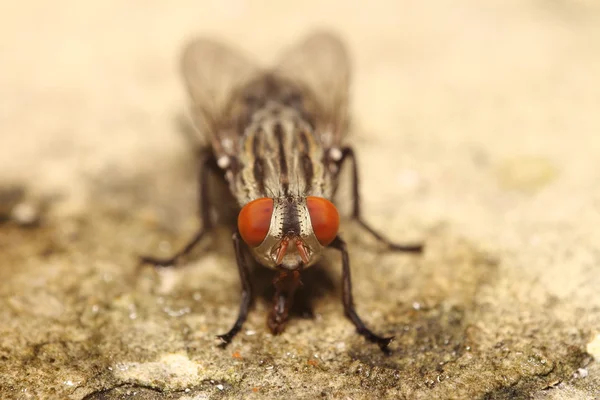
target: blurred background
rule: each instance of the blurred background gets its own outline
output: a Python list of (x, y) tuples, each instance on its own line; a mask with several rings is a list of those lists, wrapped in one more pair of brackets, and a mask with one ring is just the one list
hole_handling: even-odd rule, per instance
[[(51, 393), (78, 398), (123, 384), (174, 390), (195, 387), (214, 394), (224, 390), (205, 383), (214, 378), (236, 395), (247, 395), (252, 385), (265, 387), (266, 393), (299, 393), (308, 397), (321, 393), (318, 385), (337, 387), (328, 395), (373, 394), (402, 398), (515, 398), (594, 398), (600, 387), (599, 369), (600, 325), (600, 230), (600, 3), (591, 0), (285, 1), (25, 1), (0, 3), (0, 300), (0, 348), (11, 371), (29, 371), (29, 378), (1, 375), (0, 385), (17, 398), (32, 389), (39, 398)], [(242, 336), (236, 348), (249, 357), (231, 367), (231, 354), (213, 349), (212, 336), (231, 322), (237, 307), (239, 282), (232, 264), (228, 232), (221, 233), (220, 255), (199, 260), (183, 274), (162, 275), (157, 283), (146, 275), (141, 284), (131, 282), (136, 253), (170, 254), (197, 227), (194, 157), (179, 131), (186, 102), (178, 71), (178, 58), (185, 41), (204, 34), (233, 44), (264, 65), (276, 59), (278, 52), (315, 28), (331, 28), (346, 40), (353, 61), (352, 114), (355, 129), (351, 137), (361, 163), (363, 208), (368, 220), (396, 239), (425, 240), (429, 247), (423, 260), (382, 254), (349, 225), (342, 231), (352, 242), (356, 303), (369, 320), (399, 336), (399, 352), (385, 361), (373, 355), (343, 317), (335, 292), (317, 310), (324, 320), (291, 324), (294, 343), (265, 334), (265, 306), (258, 305), (248, 325), (257, 334)], [(320, 353), (323, 371), (296, 374), (295, 360), (280, 361), (286, 352), (304, 360)], [(188, 377), (164, 354), (182, 352), (199, 372)], [(265, 378), (255, 357), (271, 360), (280, 367)], [(69, 343), (79, 343), (67, 349), (42, 350), (45, 342)], [(129, 376), (115, 367), (120, 362), (137, 363)], [(380, 380), (362, 374), (363, 369), (383, 374)], [(459, 322), (454, 323), (451, 310), (460, 310)], [(179, 377), (161, 379), (161, 371)], [(59, 360), (51, 369), (48, 358)]]
[(0, 67), (2, 94), (1, 173), (7, 177), (23, 175), (48, 188), (66, 189), (78, 171), (95, 171), (112, 164), (124, 169), (139, 166), (138, 156), (164, 154), (183, 144), (173, 137), (173, 118), (185, 105), (177, 68), (178, 56), (184, 41), (196, 35), (211, 35), (233, 43), (266, 64), (284, 47), (317, 26), (337, 30), (347, 40), (355, 66), (353, 94), (354, 115), (367, 138), (392, 144), (401, 153), (403, 143), (421, 148), (398, 154), (397, 163), (412, 158), (415, 150), (452, 152), (455, 146), (477, 149), (499, 158), (510, 155), (546, 153), (554, 158), (572, 157), (577, 143), (567, 137), (585, 132), (591, 135), (598, 124), (595, 113), (598, 102), (598, 5), (592, 1), (440, 1), (423, 3), (414, 1), (317, 1), (299, 3), (237, 0), (213, 2), (193, 1), (170, 4), (150, 1), (102, 2), (61, 1), (50, 3), (34, 1), (3, 5), (0, 41), (3, 57)]

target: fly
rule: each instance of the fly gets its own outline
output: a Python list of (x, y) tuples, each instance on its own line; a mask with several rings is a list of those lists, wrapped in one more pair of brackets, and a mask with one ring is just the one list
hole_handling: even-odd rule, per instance
[(191, 105), (191, 115), (195, 126), (207, 143), (200, 153), (200, 206), (201, 227), (185, 247), (168, 259), (143, 257), (142, 261), (160, 267), (173, 266), (211, 231), (214, 225), (210, 216), (209, 173), (224, 178), (240, 209), (232, 242), (242, 286), (242, 299), (237, 320), (228, 332), (218, 336), (227, 345), (241, 329), (246, 319), (252, 300), (252, 287), (245, 253), (249, 252), (262, 265), (276, 270), (274, 305), (267, 322), (273, 334), (281, 333), (285, 325), (294, 292), (300, 283), (300, 272), (316, 263), (328, 247), (340, 251), (342, 261), (342, 297), (345, 314), (366, 339), (377, 344), (386, 353), (392, 338), (376, 335), (365, 325), (355, 310), (352, 293), (349, 255), (346, 243), (338, 234), (340, 216), (332, 200), (336, 191), (340, 170), (345, 163), (351, 166), (353, 207), (351, 218), (390, 250), (418, 253), (424, 248), (421, 244), (396, 244), (386, 239), (363, 220), (360, 210), (359, 183), (357, 162), (353, 148), (342, 143), (348, 128), (348, 99), (350, 79), (350, 63), (346, 49), (338, 37), (330, 33), (318, 31), (288, 50), (274, 67), (267, 69), (260, 68), (230, 47), (210, 39), (197, 39), (186, 47), (181, 60), (181, 68)]

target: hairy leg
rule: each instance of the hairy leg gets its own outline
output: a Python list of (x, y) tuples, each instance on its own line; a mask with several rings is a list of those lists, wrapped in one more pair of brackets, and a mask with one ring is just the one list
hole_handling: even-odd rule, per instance
[(218, 337), (222, 342), (222, 346), (227, 346), (235, 336), (241, 329), (247, 317), (252, 300), (252, 288), (249, 269), (243, 254), (242, 243), (239, 233), (233, 233), (233, 243), (236, 256), (236, 260), (242, 286), (242, 294), (238, 316), (232, 328), (226, 333), (218, 336)]
[(354, 304), (352, 292), (352, 287), (349, 257), (346, 244), (339, 236), (328, 246), (340, 251), (342, 256), (342, 297), (345, 314), (352, 322), (355, 326), (358, 333), (365, 337), (367, 340), (377, 344), (384, 353), (388, 354), (389, 352), (388, 346), (393, 339), (393, 337), (386, 337), (380, 336), (372, 332), (364, 323), (357, 313)]
[(288, 319), (289, 311), (293, 303), (293, 298), (296, 290), (301, 284), (299, 271), (293, 271), (281, 270), (278, 276), (272, 281), (275, 287), (275, 291), (273, 308), (268, 318), (267, 323), (272, 333), (276, 335), (283, 331)]

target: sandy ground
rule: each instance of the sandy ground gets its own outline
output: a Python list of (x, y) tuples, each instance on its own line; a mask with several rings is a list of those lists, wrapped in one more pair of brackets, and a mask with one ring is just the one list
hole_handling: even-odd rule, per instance
[[(595, 1), (372, 1), (366, 2), (142, 1), (77, 1), (4, 3), (0, 7), (0, 395), (4, 399), (94, 399), (317, 398), (600, 399), (600, 160), (600, 7)], [(225, 351), (215, 347), (214, 335), (227, 329), (238, 312), (239, 284), (227, 228), (220, 229), (183, 268), (156, 273), (149, 269), (136, 271), (136, 254), (166, 255), (184, 242), (197, 226), (194, 157), (179, 131), (185, 96), (177, 72), (177, 57), (185, 40), (197, 34), (231, 41), (264, 63), (273, 60), (278, 51), (315, 27), (333, 28), (346, 39), (354, 60), (353, 108), (356, 130), (351, 139), (360, 157), (365, 216), (392, 237), (427, 242), (423, 257), (386, 253), (349, 222), (341, 228), (350, 245), (358, 310), (375, 330), (397, 336), (388, 357), (358, 336), (343, 315), (339, 297), (339, 259), (332, 253), (326, 265), (307, 276), (305, 297), (313, 303), (314, 319), (294, 317), (282, 336), (269, 335), (264, 322), (269, 308), (269, 296), (259, 296), (243, 332)], [(269, 284), (270, 277), (258, 269), (255, 280)]]

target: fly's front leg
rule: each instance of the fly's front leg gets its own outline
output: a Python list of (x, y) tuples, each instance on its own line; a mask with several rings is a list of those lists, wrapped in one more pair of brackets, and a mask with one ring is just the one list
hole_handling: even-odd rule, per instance
[(292, 306), (295, 292), (298, 287), (302, 285), (300, 278), (300, 271), (296, 270), (294, 271), (280, 270), (279, 274), (273, 281), (275, 288), (274, 303), (273, 308), (267, 320), (267, 324), (272, 333), (276, 335), (281, 333), (283, 331), (288, 319), (289, 311)]
[(222, 346), (224, 347), (228, 345), (234, 337), (241, 329), (247, 317), (252, 299), (252, 285), (251, 285), (249, 269), (244, 256), (242, 246), (242, 242), (239, 233), (237, 232), (233, 234), (233, 243), (236, 256), (236, 260), (242, 286), (242, 294), (239, 312), (238, 316), (233, 326), (227, 333), (217, 336), (222, 342)]
[(360, 226), (368, 232), (380, 242), (386, 245), (391, 251), (397, 251), (419, 253), (423, 251), (424, 245), (421, 243), (412, 243), (406, 244), (393, 242), (386, 238), (364, 221), (361, 215), (359, 184), (359, 179), (357, 163), (353, 149), (350, 147), (343, 147), (337, 152), (330, 151), (330, 156), (336, 164), (338, 168), (338, 174), (345, 160), (350, 160), (352, 167), (351, 175), (352, 183), (352, 191), (353, 203), (352, 218), (358, 222)]
[(345, 314), (352, 322), (355, 326), (359, 334), (360, 334), (370, 341), (377, 344), (384, 353), (388, 354), (389, 352), (388, 346), (393, 339), (393, 337), (385, 337), (377, 335), (367, 328), (367, 327), (358, 315), (355, 308), (353, 300), (350, 264), (346, 243), (338, 236), (334, 240), (329, 246), (340, 251), (342, 256), (342, 297)]
[(142, 264), (151, 264), (157, 267), (166, 267), (175, 265), (195, 247), (212, 228), (213, 224), (210, 217), (209, 184), (209, 173), (219, 171), (219, 169), (213, 154), (207, 150), (203, 150), (200, 155), (198, 180), (199, 198), (199, 215), (201, 219), (201, 226), (194, 235), (184, 247), (169, 258), (158, 258), (142, 256), (140, 260)]

